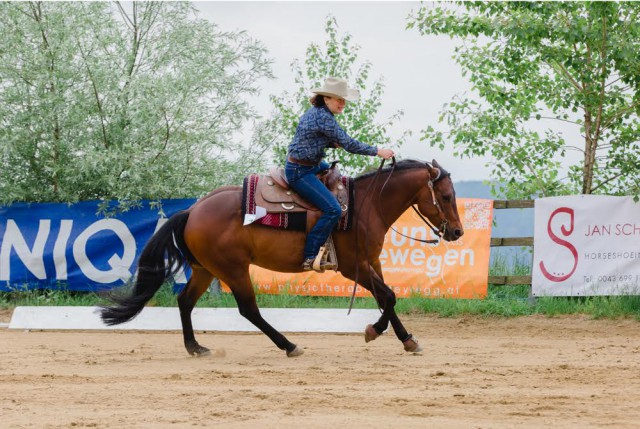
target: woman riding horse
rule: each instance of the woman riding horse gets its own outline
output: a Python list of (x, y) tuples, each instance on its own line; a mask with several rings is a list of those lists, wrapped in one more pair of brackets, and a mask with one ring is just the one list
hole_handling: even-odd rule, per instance
[(302, 270), (307, 271), (313, 270), (313, 264), (320, 248), (326, 241), (338, 222), (342, 212), (341, 208), (336, 199), (327, 188), (315, 175), (328, 169), (330, 165), (323, 160), (326, 147), (341, 147), (349, 152), (373, 156), (376, 155), (387, 160), (395, 155), (392, 150), (370, 146), (350, 137), (339, 125), (334, 116), (343, 112), (347, 101), (356, 101), (359, 97), (359, 91), (348, 87), (347, 80), (331, 77), (325, 80), (323, 87), (310, 90), (315, 94), (310, 100), (312, 107), (302, 115), (292, 142), (289, 146), (285, 170), (286, 177), (290, 187), (302, 197), (320, 210), (322, 214), (307, 236), (304, 248)]

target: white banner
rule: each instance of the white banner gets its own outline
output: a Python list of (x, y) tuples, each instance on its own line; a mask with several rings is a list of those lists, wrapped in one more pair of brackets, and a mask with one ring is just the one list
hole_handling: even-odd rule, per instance
[(578, 195), (536, 199), (535, 204), (534, 260), (532, 271), (532, 295), (537, 296), (585, 296), (608, 295), (640, 295), (640, 204), (634, 202), (631, 197)]

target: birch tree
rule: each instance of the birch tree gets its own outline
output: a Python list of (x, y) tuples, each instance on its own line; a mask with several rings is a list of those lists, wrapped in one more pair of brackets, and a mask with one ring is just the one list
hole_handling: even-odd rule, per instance
[(272, 76), (265, 48), (243, 32), (220, 32), (214, 24), (199, 18), (191, 4), (182, 2), (135, 2), (127, 4), (99, 2), (0, 2), (0, 115), (0, 202), (37, 201), (119, 200), (122, 207), (139, 200), (198, 196), (237, 177), (237, 168), (253, 156), (233, 140), (233, 133), (255, 116), (249, 98), (258, 94), (257, 80)]
[[(432, 125), (423, 133), (423, 139), (441, 147), (449, 145), (461, 156), (491, 155), (495, 160), (492, 169), (493, 178), (502, 183), (508, 197), (548, 196), (567, 193), (633, 195), (637, 198), (640, 191), (640, 90), (640, 5), (632, 2), (461, 2), (455, 7), (439, 4), (424, 4), (408, 23), (423, 35), (444, 34), (462, 41), (454, 56), (479, 97), (463, 95), (446, 104), (441, 119), (447, 130), (438, 132)], [(572, 150), (581, 152), (580, 161), (564, 168), (566, 154)], [(571, 130), (567, 133), (559, 133), (553, 122), (565, 124)]]

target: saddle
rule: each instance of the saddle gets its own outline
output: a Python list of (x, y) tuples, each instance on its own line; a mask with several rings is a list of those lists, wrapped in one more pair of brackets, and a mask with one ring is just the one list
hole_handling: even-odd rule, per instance
[[(317, 222), (322, 213), (319, 209), (306, 201), (291, 189), (287, 183), (283, 167), (272, 167), (267, 175), (252, 174), (244, 179), (243, 190), (242, 214), (245, 218), (244, 225), (255, 223), (275, 228), (302, 230), (309, 232)], [(335, 195), (342, 209), (341, 217), (336, 228), (343, 231), (350, 229), (351, 223), (353, 199), (353, 179), (341, 175), (335, 161), (328, 170), (317, 175), (318, 179)], [(323, 272), (327, 269), (337, 270), (337, 256), (331, 235), (326, 243), (321, 247), (312, 268), (318, 272)]]
[[(243, 203), (242, 214), (245, 218), (245, 224), (257, 223), (278, 228), (299, 229), (291, 225), (293, 223), (298, 224), (297, 219), (302, 217), (303, 225), (300, 229), (309, 232), (322, 214), (318, 208), (305, 200), (289, 187), (282, 167), (272, 167), (268, 174), (253, 174), (245, 178), (243, 188)], [(336, 197), (342, 209), (342, 214), (337, 229), (347, 231), (350, 227), (350, 206), (353, 201), (353, 179), (342, 175), (334, 163), (330, 169), (317, 175), (320, 180)]]
[[(271, 168), (268, 174), (259, 178), (256, 193), (256, 205), (264, 207), (268, 213), (296, 212), (303, 212), (308, 211), (317, 212), (320, 210), (306, 201), (290, 188), (285, 176), (283, 167), (275, 167)], [(326, 186), (337, 199), (342, 208), (342, 216), (344, 216), (348, 208), (348, 192), (347, 188), (341, 181), (341, 173), (334, 164), (330, 169), (317, 175), (318, 179)]]

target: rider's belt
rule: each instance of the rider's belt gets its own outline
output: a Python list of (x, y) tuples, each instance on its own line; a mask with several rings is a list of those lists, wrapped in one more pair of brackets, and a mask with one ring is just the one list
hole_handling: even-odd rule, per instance
[(289, 162), (297, 164), (304, 166), (315, 166), (319, 163), (315, 163), (310, 161), (303, 160), (299, 160), (293, 157), (289, 156), (288, 159)]

